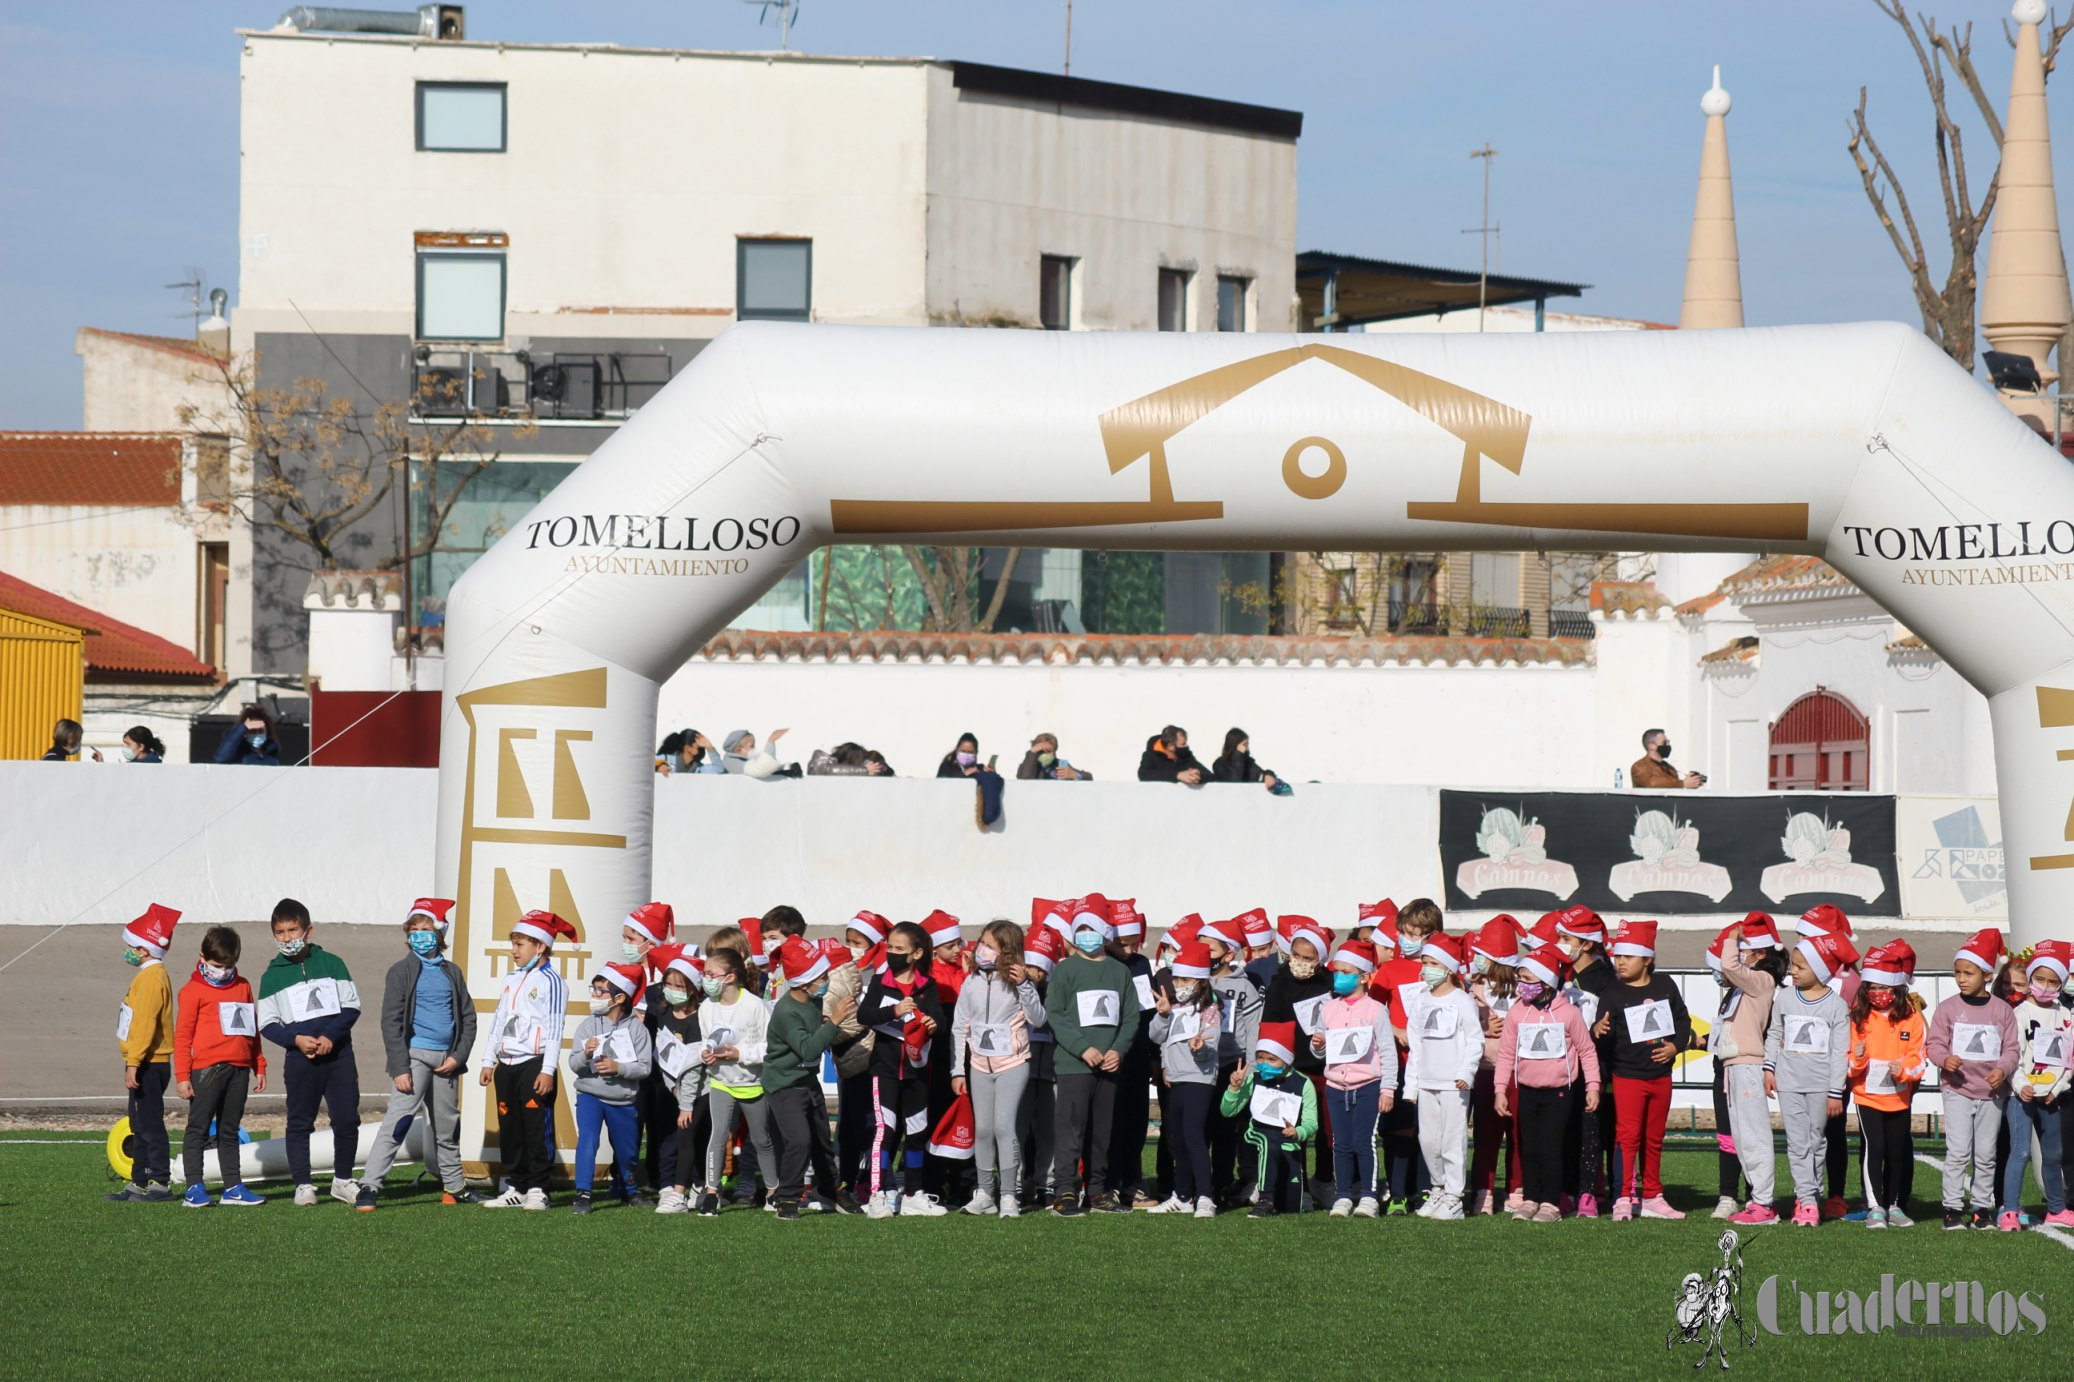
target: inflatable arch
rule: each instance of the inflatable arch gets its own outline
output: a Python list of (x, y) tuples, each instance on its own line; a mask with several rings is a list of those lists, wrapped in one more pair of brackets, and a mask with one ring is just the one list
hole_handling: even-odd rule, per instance
[[(438, 849), (439, 887), (458, 900), (455, 947), (479, 994), (491, 993), (508, 921), (535, 905), (610, 924), (647, 897), (658, 687), (711, 636), (819, 546), (839, 542), (936, 540), (1184, 550), (1757, 550), (1821, 555), (1906, 623), (1990, 700), (2015, 936), (2035, 941), (2074, 908), (2074, 469), (1916, 331), (1893, 324), (1552, 336), (1158, 335), (757, 325), (732, 327), (464, 575), (448, 603)], [(472, 1149), (483, 1133), (480, 1102), (469, 1120)]]

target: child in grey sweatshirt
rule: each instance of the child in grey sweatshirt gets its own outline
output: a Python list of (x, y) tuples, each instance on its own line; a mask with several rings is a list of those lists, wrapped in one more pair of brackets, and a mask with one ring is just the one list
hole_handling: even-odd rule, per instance
[(652, 1203), (637, 1193), (633, 1164), (640, 1131), (635, 1101), (638, 1088), (653, 1067), (653, 1040), (636, 1007), (644, 985), (639, 966), (609, 965), (592, 983), (591, 1013), (577, 1028), (569, 1063), (576, 1085), (575, 1116), (578, 1132), (574, 1170), (577, 1192), (573, 1212), (589, 1213), (592, 1202), (592, 1183), (601, 1128), (610, 1135), (614, 1160), (614, 1191), (632, 1207), (650, 1207)]
[(1825, 987), (1828, 979), (1841, 967), (1837, 953), (1827, 936), (1802, 939), (1792, 954), (1788, 990), (1775, 999), (1767, 1031), (1764, 1066), (1767, 1089), (1778, 1101), (1786, 1138), (1789, 1169), (1795, 1186), (1795, 1226), (1819, 1225), (1827, 1119), (1841, 1112), (1850, 1042), (1848, 1010), (1842, 998)]

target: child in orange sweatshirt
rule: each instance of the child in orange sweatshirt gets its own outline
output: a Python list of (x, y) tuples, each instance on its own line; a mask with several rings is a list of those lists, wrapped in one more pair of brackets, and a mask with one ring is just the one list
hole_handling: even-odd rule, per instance
[(182, 1205), (193, 1209), (212, 1206), (204, 1181), (204, 1160), (213, 1122), (225, 1206), (252, 1207), (265, 1199), (243, 1186), (239, 1132), (248, 1092), (265, 1092), (265, 1063), (259, 1040), (256, 1002), (250, 983), (236, 971), (242, 943), (235, 929), (213, 925), (203, 936), (197, 968), (179, 993), (172, 1061), (178, 1092), (191, 1102), (183, 1142), (183, 1161), (187, 1188)]
[(1851, 1044), (1847, 1069), (1853, 1101), (1857, 1104), (1865, 1156), (1863, 1177), (1868, 1203), (1867, 1228), (1912, 1227), (1904, 1205), (1913, 1163), (1911, 1116), (1913, 1095), (1926, 1070), (1926, 1023), (1909, 989), (1917, 958), (1907, 942), (1897, 938), (1866, 953), (1860, 988), (1850, 1008)]

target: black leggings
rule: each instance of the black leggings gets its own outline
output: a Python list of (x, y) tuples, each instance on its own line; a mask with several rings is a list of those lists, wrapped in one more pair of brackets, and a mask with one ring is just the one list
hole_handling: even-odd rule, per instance
[(1536, 1204), (1555, 1203), (1562, 1192), (1565, 1143), (1573, 1100), (1570, 1086), (1540, 1087), (1517, 1085), (1516, 1096), (1524, 1199)]
[(1884, 1111), (1860, 1105), (1857, 1109), (1865, 1153), (1863, 1175), (1869, 1198), (1876, 1194), (1878, 1206), (1888, 1209), (1905, 1209), (1912, 1179), (1913, 1145), (1910, 1110)]
[(1162, 1148), (1170, 1148), (1173, 1164), (1173, 1192), (1185, 1201), (1215, 1195), (1210, 1171), (1209, 1122), (1216, 1091), (1208, 1083), (1175, 1083), (1162, 1092)]
[(889, 1192), (921, 1194), (923, 1187), (924, 1154), (930, 1131), (928, 1123), (929, 1085), (926, 1070), (901, 1079), (885, 1074), (872, 1075), (877, 1114), (870, 1179), (872, 1193)]
[(1742, 1181), (1739, 1155), (1720, 1148), (1724, 1139), (1731, 1141), (1729, 1110), (1725, 1081), (1725, 1065), (1718, 1057), (1714, 1062), (1712, 1096), (1717, 1149), (1718, 1175), (1718, 1196), (1740, 1200)]

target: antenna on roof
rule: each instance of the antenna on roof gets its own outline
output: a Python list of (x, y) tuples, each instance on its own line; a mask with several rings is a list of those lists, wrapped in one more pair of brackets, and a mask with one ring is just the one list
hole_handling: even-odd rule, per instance
[(766, 22), (774, 8), (777, 12), (781, 33), (781, 51), (789, 51), (789, 29), (801, 0), (743, 0), (744, 3), (760, 6), (759, 24)]
[(1499, 229), (1490, 221), (1490, 175), (1492, 160), (1500, 153), (1487, 141), (1482, 148), (1470, 151), (1469, 157), (1483, 161), (1483, 207), (1481, 225), (1461, 233), (1478, 233), (1482, 238), (1482, 252), (1479, 279), (1479, 305), (1478, 332), (1484, 331), (1490, 263), (1491, 236)]
[(202, 306), (203, 272), (199, 267), (187, 266), (184, 270), (186, 279), (164, 285), (169, 290), (187, 289), (189, 304), (188, 312), (173, 314), (190, 316), (193, 331), (198, 335), (204, 314)]

